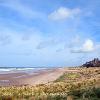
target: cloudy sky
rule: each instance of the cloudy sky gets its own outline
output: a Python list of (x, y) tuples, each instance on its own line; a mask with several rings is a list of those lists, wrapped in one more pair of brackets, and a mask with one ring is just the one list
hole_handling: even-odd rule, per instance
[(82, 63), (95, 57), (99, 57), (100, 59), (100, 0), (0, 0), (0, 66), (76, 66), (82, 64)]

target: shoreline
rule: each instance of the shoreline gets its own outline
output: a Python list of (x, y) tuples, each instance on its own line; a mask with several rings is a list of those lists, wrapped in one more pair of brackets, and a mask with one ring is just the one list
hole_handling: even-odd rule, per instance
[(33, 86), (39, 84), (45, 84), (49, 82), (51, 82), (55, 80), (59, 77), (64, 73), (64, 69), (62, 68), (48, 68), (50, 69), (46, 69), (34, 71), (30, 72), (32, 73), (21, 71), (23, 72), (19, 71), (21, 72), (15, 72), (17, 71), (13, 72), (15, 71), (8, 73), (9, 72), (5, 73), (0, 73), (0, 86), (17, 86), (28, 85)]

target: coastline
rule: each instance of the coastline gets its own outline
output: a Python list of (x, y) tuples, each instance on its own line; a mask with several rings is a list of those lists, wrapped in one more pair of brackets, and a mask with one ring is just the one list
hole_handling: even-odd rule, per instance
[(33, 71), (30, 70), (28, 73), (26, 69), (26, 71), (15, 71), (15, 72), (13, 71), (5, 73), (0, 73), (0, 86), (18, 86), (27, 85), (31, 85), (33, 86), (37, 84), (43, 84), (54, 81), (55, 80), (64, 73), (65, 70), (62, 68), (52, 68), (48, 69), (45, 69)]

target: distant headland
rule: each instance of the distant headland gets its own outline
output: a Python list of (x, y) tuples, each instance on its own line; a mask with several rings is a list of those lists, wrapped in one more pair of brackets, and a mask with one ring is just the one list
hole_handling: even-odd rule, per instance
[(95, 58), (91, 61), (87, 62), (81, 66), (84, 67), (88, 67), (86, 68), (91, 67), (100, 67), (100, 62), (99, 58)]

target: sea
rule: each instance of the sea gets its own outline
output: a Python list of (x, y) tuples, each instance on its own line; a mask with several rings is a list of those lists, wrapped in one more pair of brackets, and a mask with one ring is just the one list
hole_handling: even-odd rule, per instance
[(11, 73), (23, 72), (28, 73), (32, 73), (38, 71), (50, 69), (55, 68), (57, 67), (0, 67), (0, 74)]
[(29, 73), (37, 71), (49, 69), (45, 67), (0, 67), (0, 74), (6, 73), (10, 73), (23, 72)]

